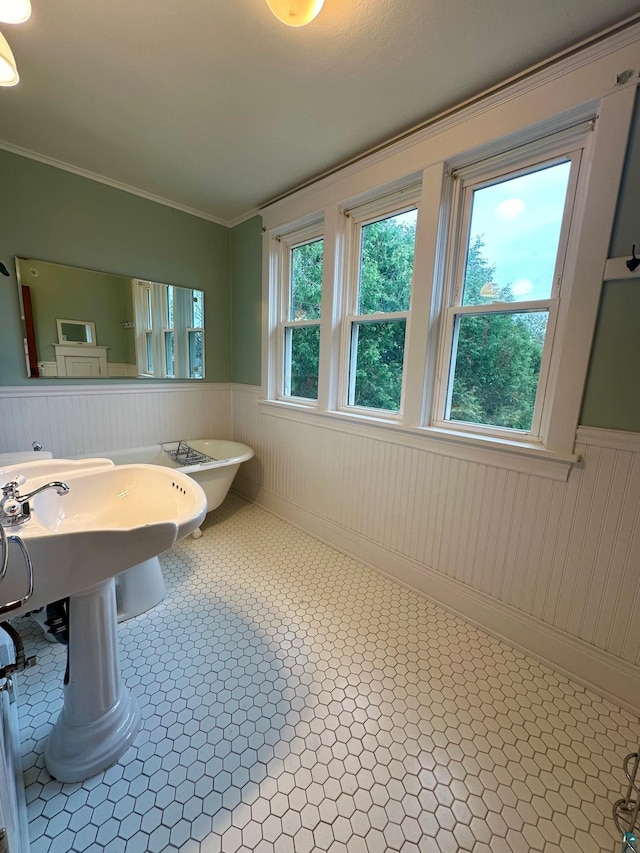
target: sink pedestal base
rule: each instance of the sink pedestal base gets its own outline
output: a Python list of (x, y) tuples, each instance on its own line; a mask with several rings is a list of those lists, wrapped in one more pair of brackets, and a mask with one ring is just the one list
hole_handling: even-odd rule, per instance
[(45, 750), (45, 764), (50, 774), (61, 782), (79, 782), (96, 775), (116, 763), (132, 743), (140, 728), (141, 716), (137, 701), (121, 681), (118, 656), (115, 590), (114, 578), (110, 578), (69, 598), (69, 671), (64, 690), (64, 706), (48, 740)]

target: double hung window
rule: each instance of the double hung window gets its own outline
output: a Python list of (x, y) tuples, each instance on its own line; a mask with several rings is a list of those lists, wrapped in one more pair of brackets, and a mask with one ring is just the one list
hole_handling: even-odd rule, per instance
[(434, 163), (423, 172), (424, 187), (411, 183), (365, 201), (335, 201), (324, 209), (324, 224), (272, 234), (270, 262), (271, 324), (270, 387), (280, 401), (304, 404), (325, 413), (405, 428), (435, 439), (469, 443), (481, 438), (478, 448), (494, 447), (515, 453), (519, 444), (525, 455), (544, 448), (553, 453), (568, 453), (572, 447), (576, 402), (565, 406), (562, 392), (577, 374), (562, 356), (568, 336), (575, 350), (574, 317), (577, 297), (574, 271), (580, 257), (580, 229), (587, 191), (593, 123), (587, 114), (580, 124), (474, 162)]
[(282, 311), (281, 338), (282, 396), (308, 401), (317, 401), (318, 389), (320, 339), (320, 321), (322, 286), (324, 239), (314, 228), (308, 233), (299, 232), (281, 240), (282, 280), (287, 284), (282, 290)]
[(139, 376), (154, 377), (158, 359), (157, 346), (154, 346), (154, 335), (153, 331), (160, 319), (156, 305), (157, 301), (157, 295), (151, 282), (133, 280), (132, 286), (135, 315), (137, 372)]
[[(185, 295), (186, 303), (184, 308), (186, 328), (186, 345), (188, 362), (187, 366), (188, 376), (193, 379), (203, 378), (204, 374), (204, 291), (190, 290)], [(178, 294), (182, 294), (184, 289), (178, 289)]]
[(137, 370), (140, 376), (167, 378), (181, 377), (194, 379), (203, 378), (204, 372), (204, 292), (199, 290), (133, 279), (133, 290), (135, 314)]
[(539, 439), (561, 295), (561, 287), (581, 152), (579, 147), (514, 162), (512, 153), (509, 165), (482, 164), (454, 176), (456, 187), (450, 256), (450, 301), (444, 312), (444, 327), (441, 345), (438, 411), (440, 425), (488, 433), (510, 430), (535, 440)]
[(412, 290), (417, 211), (415, 204), (405, 199), (403, 207), (374, 213), (369, 208), (349, 212), (353, 250), (350, 259), (352, 288), (348, 296), (349, 305), (345, 325), (347, 374), (346, 379), (346, 406), (400, 413), (402, 404), (405, 352)]

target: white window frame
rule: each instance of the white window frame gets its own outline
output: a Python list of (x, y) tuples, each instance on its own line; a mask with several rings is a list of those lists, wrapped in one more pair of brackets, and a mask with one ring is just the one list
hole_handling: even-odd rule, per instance
[[(564, 285), (564, 273), (571, 241), (576, 242), (576, 200), (580, 179), (584, 185), (588, 168), (593, 123), (588, 122), (495, 157), (488, 158), (465, 169), (452, 170), (450, 174), (453, 201), (448, 231), (448, 253), (436, 375), (434, 417), (431, 424), (440, 429), (542, 445), (546, 442), (543, 430), (545, 409), (553, 403), (547, 392), (552, 371), (558, 372), (556, 331), (561, 308), (565, 316), (569, 284)], [(570, 171), (551, 291), (547, 299), (462, 306), (466, 261), (470, 238), (470, 225), (474, 192), (505, 180), (532, 173), (563, 162), (570, 162)], [(547, 327), (531, 428), (524, 430), (454, 420), (446, 417), (450, 402), (455, 364), (454, 341), (457, 317), (517, 313), (548, 311)]]
[[(168, 326), (168, 291), (169, 285), (137, 279), (132, 279), (132, 286), (136, 335), (136, 356), (138, 376), (145, 378), (191, 378), (204, 379), (204, 368), (201, 376), (192, 377), (190, 368), (189, 345), (190, 332), (199, 331), (203, 332), (203, 366), (205, 362), (204, 339), (204, 328), (191, 325), (193, 318), (193, 308), (191, 302), (194, 290), (202, 294), (204, 318), (204, 292), (195, 288), (174, 287), (174, 306), (173, 326)], [(169, 333), (174, 335), (174, 368), (172, 374), (168, 374), (166, 352), (166, 340)], [(150, 346), (153, 359), (153, 371), (148, 370), (147, 353)]]
[[(342, 316), (339, 392), (338, 411), (376, 417), (399, 423), (403, 421), (407, 368), (407, 356), (409, 344), (411, 312), (415, 280), (415, 244), (409, 309), (401, 312), (377, 312), (373, 314), (357, 314), (360, 280), (360, 265), (362, 246), (362, 228), (368, 225), (415, 209), (419, 220), (421, 187), (415, 183), (390, 194), (386, 194), (370, 202), (346, 209), (344, 213), (347, 222)], [(405, 320), (405, 339), (400, 403), (398, 412), (355, 405), (349, 401), (353, 398), (355, 382), (355, 360), (357, 347), (354, 338), (354, 326), (369, 323), (391, 322), (395, 320)]]
[[(277, 399), (312, 408), (317, 408), (319, 399), (294, 396), (287, 392), (290, 388), (290, 364), (291, 346), (289, 330), (298, 328), (321, 327), (321, 317), (311, 320), (290, 320), (291, 298), (291, 260), (293, 249), (318, 241), (323, 241), (323, 292), (324, 290), (324, 229), (322, 220), (284, 234), (276, 236), (273, 246), (272, 260), (274, 262), (278, 296), (275, 384), (275, 395)], [(321, 308), (324, 294), (321, 291)], [(318, 367), (320, 374), (320, 359)]]
[[(319, 418), (328, 419), (327, 426), (366, 437), (386, 429), (397, 443), (431, 450), (436, 453), (563, 480), (579, 458), (575, 442), (609, 243), (635, 102), (636, 80), (624, 81), (612, 88), (610, 82), (627, 60), (615, 51), (601, 55), (602, 67), (589, 64), (590, 80), (582, 80), (583, 58), (559, 77), (555, 68), (528, 82), (529, 95), (509, 89), (477, 107), (464, 108), (450, 121), (446, 119), (343, 170), (264, 208), (263, 267), (263, 404), (266, 414), (312, 424)], [(583, 160), (575, 199), (573, 232), (567, 248), (561, 299), (558, 304), (552, 356), (548, 363), (537, 437), (512, 434), (503, 429), (499, 435), (470, 430), (461, 422), (445, 422), (438, 418), (440, 353), (448, 298), (452, 182), (448, 178), (449, 169), (469, 169), (493, 156), (508, 157), (508, 152), (595, 118), (595, 131)], [(401, 416), (390, 417), (378, 410), (355, 410), (345, 407), (346, 348), (344, 326), (348, 263), (351, 255), (349, 218), (343, 213), (368, 200), (379, 198), (420, 179), (422, 183), (415, 251), (411, 311), (405, 351), (405, 389)], [(318, 405), (302, 405), (279, 394), (281, 355), (278, 351), (280, 310), (279, 236), (322, 218), (325, 225)]]

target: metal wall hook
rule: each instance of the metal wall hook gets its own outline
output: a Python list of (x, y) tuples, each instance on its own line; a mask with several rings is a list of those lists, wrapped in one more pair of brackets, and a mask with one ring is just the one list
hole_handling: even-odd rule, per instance
[(635, 251), (636, 249), (636, 244), (634, 244), (632, 248), (632, 258), (626, 261), (626, 265), (628, 269), (632, 272), (634, 272), (640, 264), (640, 258), (636, 257)]

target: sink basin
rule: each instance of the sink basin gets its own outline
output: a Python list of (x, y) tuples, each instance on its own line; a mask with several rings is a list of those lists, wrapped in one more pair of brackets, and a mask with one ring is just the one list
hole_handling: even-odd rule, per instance
[[(160, 554), (201, 525), (207, 510), (207, 501), (201, 486), (188, 475), (171, 469), (142, 464), (115, 466), (110, 459), (65, 460), (51, 459), (0, 467), (0, 485), (16, 479), (24, 495), (51, 481), (64, 481), (70, 492), (61, 496), (52, 488), (35, 495), (31, 502), (31, 517), (26, 523), (8, 527), (7, 532), (21, 537), (28, 549), (33, 567), (33, 596), (9, 615), (18, 615), (68, 597), (69, 646), (63, 708), (46, 743), (45, 762), (51, 776), (63, 782), (78, 782), (94, 776), (118, 761), (133, 741), (140, 727), (141, 713), (137, 702), (120, 679), (118, 656), (114, 575)], [(8, 573), (0, 585), (0, 604), (21, 599), (27, 590), (27, 571), (18, 547), (11, 546)]]
[[(11, 465), (0, 469), (0, 484), (16, 479), (23, 495), (52, 480), (63, 480), (69, 487), (69, 494), (60, 497), (53, 488), (38, 494), (31, 502), (31, 519), (25, 524), (7, 528), (7, 532), (19, 535), (27, 545), (34, 568), (34, 596), (11, 616), (18, 615), (80, 591), (161, 553), (197, 528), (206, 515), (207, 505), (203, 491), (193, 479), (179, 472), (157, 466), (138, 464), (116, 466), (107, 459), (70, 460), (53, 459)], [(26, 582), (25, 569), (16, 548), (12, 550), (8, 574), (0, 586), (0, 602), (19, 599), (24, 593)]]

